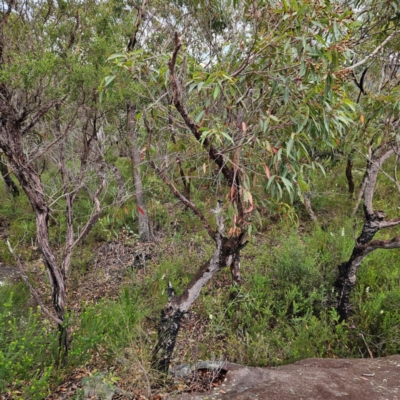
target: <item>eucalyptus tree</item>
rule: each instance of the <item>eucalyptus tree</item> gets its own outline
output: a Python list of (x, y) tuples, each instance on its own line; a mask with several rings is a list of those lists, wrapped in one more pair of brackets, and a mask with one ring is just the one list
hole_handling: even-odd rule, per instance
[[(357, 2), (352, 3), (356, 10), (355, 16), (356, 28), (354, 32), (351, 64), (344, 69), (351, 73), (352, 83), (347, 85), (347, 91), (357, 104), (356, 124), (352, 127), (346, 140), (353, 153), (365, 160), (366, 168), (353, 211), (352, 216), (356, 217), (359, 206), (363, 199), (363, 228), (356, 240), (350, 259), (339, 266), (339, 273), (335, 285), (337, 292), (337, 309), (342, 319), (347, 319), (351, 312), (350, 295), (356, 284), (356, 274), (363, 260), (368, 254), (377, 249), (392, 249), (400, 247), (400, 240), (393, 231), (391, 239), (373, 239), (380, 230), (394, 227), (400, 223), (398, 216), (389, 217), (384, 211), (375, 209), (373, 200), (380, 196), (377, 184), (380, 175), (391, 181), (395, 193), (399, 190), (397, 171), (399, 148), (399, 101), (398, 76), (400, 55), (399, 51), (400, 35), (400, 11), (395, 2), (379, 1)], [(387, 170), (392, 163), (392, 171)]]
[(17, 185), (15, 183), (11, 176), (11, 172), (8, 167), (7, 160), (4, 158), (0, 158), (0, 172), (4, 181), (6, 190), (7, 192), (12, 194), (13, 198), (19, 196), (19, 189)]
[[(156, 9), (151, 9), (153, 26), (159, 26), (158, 32), (151, 33), (149, 24), (146, 40), (141, 49), (132, 53), (115, 54), (111, 59), (115, 66), (114, 73), (104, 81), (113, 80), (125, 71), (130, 72), (142, 96), (148, 95), (147, 106), (136, 118), (142, 120), (148, 134), (147, 154), (150, 165), (178, 199), (200, 219), (204, 228), (215, 243), (215, 250), (211, 258), (200, 267), (179, 297), (169, 285), (169, 301), (162, 311), (158, 342), (153, 354), (153, 366), (161, 371), (167, 371), (182, 317), (199, 295), (202, 287), (222, 268), (230, 266), (234, 284), (240, 284), (240, 253), (252, 228), (251, 216), (270, 201), (290, 201), (301, 193), (307, 169), (317, 167), (310, 157), (309, 149), (321, 146), (332, 146), (350, 123), (353, 104), (342, 89), (342, 83), (348, 76), (340, 68), (347, 54), (352, 26), (352, 11), (344, 8), (341, 2), (308, 1), (275, 2), (225, 1), (221, 2), (179, 1), (169, 5), (173, 19), (174, 35), (168, 34), (169, 22), (158, 15)], [(211, 17), (203, 14), (202, 4), (213, 4)], [(183, 181), (190, 185), (190, 198), (180, 186), (183, 171)], [(171, 143), (165, 146), (165, 138), (171, 138)], [(160, 30), (165, 37), (160, 43)]]
[[(96, 89), (101, 76), (105, 75), (104, 62), (104, 52), (112, 39), (118, 40), (112, 29), (113, 18), (117, 20), (113, 7), (114, 3), (103, 4), (74, 2), (63, 3), (28, 1), (22, 2), (10, 0), (4, 3), (0, 27), (0, 147), (20, 185), (29, 200), (36, 217), (37, 241), (47, 273), (53, 307), (53, 311), (46, 307), (43, 297), (29, 282), (16, 250), (9, 244), (23, 277), (42, 309), (57, 325), (60, 332), (60, 350), (62, 358), (67, 355), (69, 342), (66, 318), (68, 274), (73, 250), (88, 234), (100, 216), (102, 205), (102, 196), (105, 192), (107, 183), (107, 173), (110, 169), (105, 159), (110, 144), (106, 136), (107, 118), (112, 118), (109, 111), (110, 103), (101, 107)], [(64, 224), (50, 229), (49, 220), (61, 214)], [(45, 172), (34, 167), (38, 160), (46, 160), (48, 166)], [(77, 202), (86, 203), (85, 213), (78, 213)], [(51, 238), (61, 236), (65, 238), (58, 244)]]

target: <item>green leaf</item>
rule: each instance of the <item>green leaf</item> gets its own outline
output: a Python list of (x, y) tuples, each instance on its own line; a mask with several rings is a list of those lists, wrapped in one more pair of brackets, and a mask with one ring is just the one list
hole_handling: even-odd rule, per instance
[(106, 88), (110, 86), (110, 85), (114, 80), (116, 77), (116, 75), (109, 75), (104, 78), (104, 85)]
[(213, 95), (214, 100), (217, 100), (215, 99), (219, 96), (221, 88), (219, 84), (217, 84), (214, 90)]
[(195, 123), (200, 123), (203, 118), (204, 114), (205, 114), (205, 110), (202, 110), (197, 116), (195, 120), (197, 122)]
[(281, 176), (282, 177), (280, 177), (285, 186), (288, 193), (290, 197), (292, 203), (294, 199), (293, 196), (293, 184), (287, 179)]
[(220, 133), (233, 144), (234, 144), (234, 142), (231, 136), (225, 132), (223, 131), (218, 132)]
[(122, 53), (116, 53), (107, 58), (107, 61), (110, 61), (116, 59), (127, 59), (127, 58), (126, 54)]
[(287, 144), (286, 152), (288, 157), (290, 156), (291, 151), (293, 147), (294, 141), (294, 134), (292, 134), (290, 139)]

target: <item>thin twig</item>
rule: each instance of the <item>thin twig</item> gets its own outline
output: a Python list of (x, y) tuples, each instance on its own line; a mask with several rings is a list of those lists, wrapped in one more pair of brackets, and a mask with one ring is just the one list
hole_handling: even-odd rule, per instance
[(358, 67), (362, 65), (375, 55), (398, 33), (400, 32), (398, 31), (393, 31), (378, 47), (377, 45), (376, 49), (362, 60), (355, 64), (351, 66), (344, 69), (345, 71), (349, 70), (353, 70)]

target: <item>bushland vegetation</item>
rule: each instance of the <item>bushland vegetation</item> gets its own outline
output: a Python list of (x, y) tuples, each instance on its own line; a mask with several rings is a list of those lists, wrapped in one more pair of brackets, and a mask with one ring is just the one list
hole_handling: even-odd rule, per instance
[(400, 347), (398, 211), (399, 111), (398, 81), (399, 11), (394, 2), (275, 1), (146, 1), (136, 2), (5, 2), (1, 8), (0, 65), (0, 163), (4, 183), (0, 188), (0, 263), (18, 268), (20, 278), (0, 286), (0, 392), (12, 398), (43, 399), (71, 377), (98, 376), (136, 396), (151, 397), (168, 379), (169, 366), (211, 358), (261, 366), (281, 365), (307, 357), (375, 357), (397, 353)]

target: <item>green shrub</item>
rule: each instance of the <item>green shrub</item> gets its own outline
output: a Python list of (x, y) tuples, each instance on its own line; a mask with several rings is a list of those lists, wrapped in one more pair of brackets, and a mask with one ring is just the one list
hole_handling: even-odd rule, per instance
[(21, 299), (11, 291), (2, 289), (0, 297), (4, 300), (2, 309), (0, 311), (0, 393), (14, 392), (13, 398), (40, 400), (46, 397), (49, 393), (49, 388), (53, 371), (54, 356), (57, 350), (57, 337), (46, 329), (40, 319), (39, 310), (30, 309), (26, 317), (19, 315), (18, 308)]

